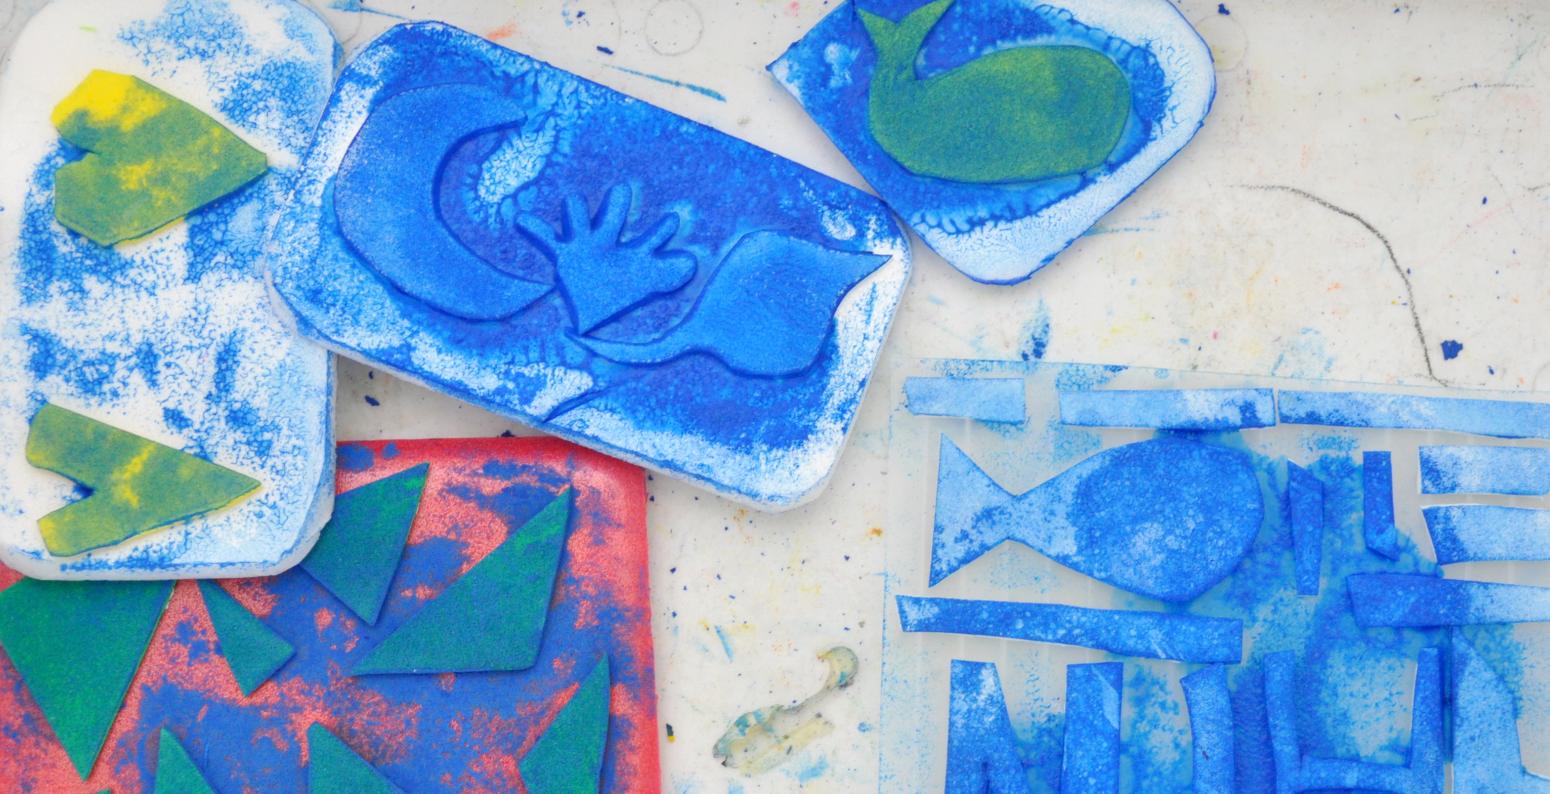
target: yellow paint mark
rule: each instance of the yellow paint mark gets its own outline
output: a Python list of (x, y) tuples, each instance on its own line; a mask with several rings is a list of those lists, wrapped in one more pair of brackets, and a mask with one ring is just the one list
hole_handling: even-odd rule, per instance
[(56, 106), (51, 116), (52, 124), (60, 128), (75, 114), (85, 114), (94, 126), (113, 125), (125, 132), (131, 131), (149, 119), (165, 111), (169, 107), (165, 95), (150, 89), (143, 82), (131, 76), (94, 69), (76, 89)]
[(884, 530), (880, 527), (873, 527), (868, 531), (868, 536), (872, 538), (881, 538), (884, 534)]

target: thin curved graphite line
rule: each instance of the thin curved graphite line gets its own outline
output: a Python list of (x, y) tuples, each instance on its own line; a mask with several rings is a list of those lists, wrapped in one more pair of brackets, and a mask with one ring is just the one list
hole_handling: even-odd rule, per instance
[(1413, 284), (1408, 274), (1400, 264), (1388, 239), (1374, 226), (1364, 218), (1356, 213), (1336, 205), (1303, 189), (1286, 185), (1262, 184), (1258, 185), (1239, 185), (1244, 188), (1262, 191), (1279, 191), (1289, 193), (1314, 203), (1330, 211), (1357, 222), (1380, 241), (1393, 268), (1403, 283), (1407, 297), (1407, 302), (1414, 329), (1420, 342), (1428, 378), (1441, 385), (1449, 385), (1446, 381), (1439, 377), (1435, 372), (1427, 338), (1422, 326), (1414, 295)]

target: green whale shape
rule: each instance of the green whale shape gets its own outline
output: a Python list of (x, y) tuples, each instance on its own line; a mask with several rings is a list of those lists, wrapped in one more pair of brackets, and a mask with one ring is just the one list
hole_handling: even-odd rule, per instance
[(1131, 98), (1126, 76), (1112, 60), (1097, 50), (1067, 45), (1018, 47), (990, 54), (924, 81), (917, 75), (916, 60), (925, 39), (955, 0), (936, 0), (912, 12), (896, 23), (858, 8), (857, 12), (877, 51), (877, 63), (870, 86), (868, 110), (870, 131), (883, 150), (914, 174), (967, 183), (1024, 182), (1078, 173), (1102, 164), (1117, 145), (1130, 114)]

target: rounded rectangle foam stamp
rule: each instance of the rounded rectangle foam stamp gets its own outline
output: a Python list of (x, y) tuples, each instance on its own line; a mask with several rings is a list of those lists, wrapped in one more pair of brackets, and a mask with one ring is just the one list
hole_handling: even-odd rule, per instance
[(360, 53), (341, 75), (290, 207), (276, 229), (274, 283), (301, 332), (341, 353), (569, 439), (766, 509), (789, 508), (818, 493), (837, 460), (910, 272), (908, 241), (883, 204), (865, 193), (731, 137), (446, 25), (418, 23), (394, 27)]
[(1060, 0), (1036, 5), (1015, 0), (847, 0), (769, 67), (878, 193), (944, 259), (975, 281), (1007, 285), (1028, 279), (1133, 192), (1190, 141), (1204, 121), (1216, 93), (1210, 49), (1168, 0)]
[(133, 579), (252, 576), (280, 572), (303, 557), (328, 517), (332, 498), (332, 365), (329, 353), (296, 335), (271, 311), (263, 250), (265, 234), (286, 197), (332, 85), (336, 44), (322, 18), (295, 0), (57, 0), (35, 14), (15, 42), (0, 83), (0, 290), (0, 560), (31, 577)]

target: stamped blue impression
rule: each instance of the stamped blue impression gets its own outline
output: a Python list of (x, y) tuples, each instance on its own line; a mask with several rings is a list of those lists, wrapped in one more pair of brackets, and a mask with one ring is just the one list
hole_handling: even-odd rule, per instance
[(1319, 594), (1322, 574), (1325, 502), (1322, 483), (1312, 472), (1296, 464), (1288, 463), (1287, 519), (1291, 529), (1297, 590), (1300, 595), (1315, 596)]
[(906, 380), (904, 388), (907, 409), (914, 415), (968, 418), (987, 422), (1020, 423), (1026, 419), (1027, 411), (1024, 381), (1020, 378), (911, 377)]
[(1123, 664), (1115, 662), (1067, 665), (1066, 708), (1061, 792), (1118, 792), (1120, 788), (1121, 732), (1121, 708), (1123, 688)]
[(1538, 496), (1550, 493), (1550, 449), (1535, 447), (1450, 445), (1446, 446), (1422, 446), (1419, 452), (1422, 494), (1492, 494)]
[(850, 0), (843, 2), (769, 67), (879, 194), (947, 261), (976, 281), (1004, 285), (1026, 280), (1137, 188), (1191, 140), (1207, 115), (1214, 97), (1215, 78), (1209, 49), (1188, 22), (1166, 0), (1141, 0), (1120, 4), (1083, 0), (1035, 4), (1012, 0)]
[(1282, 423), (1318, 425), (1338, 427), (1436, 430), (1512, 439), (1521, 438), (1550, 439), (1550, 403), (1523, 402), (1466, 398), (1445, 398), (1369, 392), (1326, 392), (1283, 390), (1278, 395), (1279, 416)]
[(996, 666), (991, 663), (953, 660), (951, 665), (947, 746), (947, 771), (944, 787), (944, 794), (1031, 794), (1026, 773), (1016, 749), (1016, 740)]
[(1428, 575), (1371, 573), (1350, 575), (1347, 580), (1354, 615), (1358, 624), (1365, 627), (1433, 628), (1441, 627), (1550, 621), (1550, 588), (1490, 582), (1446, 579)]
[(1068, 425), (1094, 427), (1127, 427), (1203, 431), (1217, 431), (1270, 427), (1276, 424), (1274, 393), (1271, 389), (1207, 389), (1203, 390), (1110, 390), (1064, 391), (1059, 394), (1061, 423)]
[(1399, 557), (1399, 531), (1396, 525), (1393, 497), (1392, 457), (1389, 451), (1364, 451), (1362, 467), (1364, 487), (1363, 506), (1363, 535), (1367, 550), (1391, 560)]
[(909, 274), (908, 242), (882, 203), (849, 186), (693, 122), (443, 24), (415, 23), (392, 27), (345, 68), (303, 168), (294, 202), (275, 232), (274, 285), (302, 333), (344, 354), (544, 430), (768, 509), (787, 509), (817, 494), (838, 457)]
[(1180, 683), (1185, 695), (1192, 740), (1192, 789), (1195, 794), (1233, 794), (1235, 789), (1234, 738), (1233, 709), (1227, 667), (1220, 665), (1213, 665), (1182, 677)]
[(1440, 565), (1478, 561), (1550, 561), (1550, 510), (1488, 505), (1444, 505), (1426, 508), (1422, 510)]
[[(32, 577), (136, 579), (257, 576), (280, 572), (305, 554), (330, 514), (333, 491), (332, 365), (329, 353), (297, 336), (270, 311), (263, 235), (283, 206), (333, 84), (336, 44), (326, 24), (302, 3), (285, 0), (59, 0), (42, 8), (16, 41), (0, 83), (0, 285), (0, 510), (0, 560)], [(208, 117), (268, 161), (262, 175), (140, 237), (105, 247), (56, 222), (55, 176), (88, 154), (63, 140), (50, 115), (96, 69), (134, 79)], [(48, 555), (38, 519), (85, 497), (68, 479), (27, 464), (29, 421), (47, 402), (258, 481), (250, 498), (77, 556)], [(140, 99), (120, 98), (121, 119), (153, 112)], [(178, 173), (146, 172), (149, 185), (178, 184)], [(113, 145), (125, 146), (138, 128), (112, 129)], [(173, 160), (154, 160), (143, 167), (176, 171)], [(140, 504), (153, 514), (166, 506)]]
[(1517, 720), (1518, 706), (1513, 690), (1462, 634), (1455, 632), (1452, 637), (1453, 723), (1454, 785), (1458, 792), (1489, 791), (1540, 793), (1550, 791), (1550, 779), (1532, 774), (1524, 766)]

